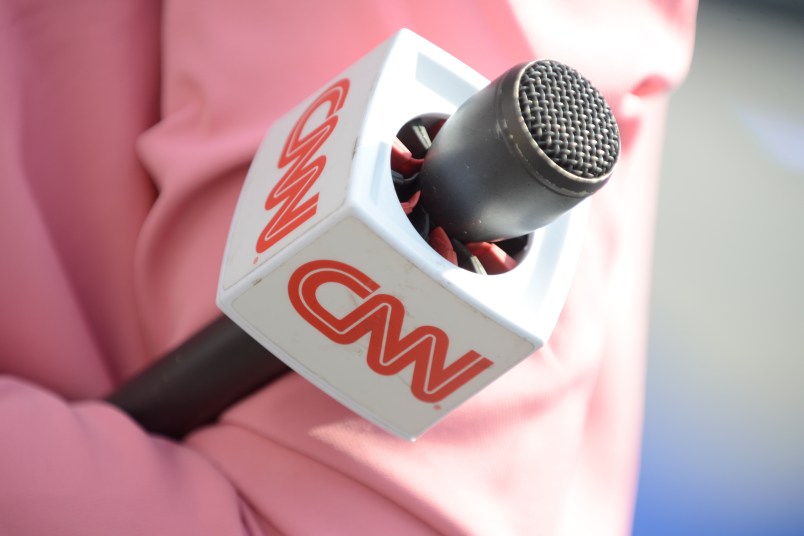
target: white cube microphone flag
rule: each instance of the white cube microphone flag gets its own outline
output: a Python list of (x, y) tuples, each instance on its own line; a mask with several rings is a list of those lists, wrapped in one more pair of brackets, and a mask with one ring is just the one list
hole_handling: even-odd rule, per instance
[[(597, 91), (575, 71), (555, 62), (535, 62), (515, 67), (489, 85), (488, 80), (423, 38), (403, 29), (273, 124), (253, 160), (234, 214), (221, 270), (217, 302), (224, 314), (288, 367), (358, 414), (402, 438), (415, 439), (445, 415), (537, 350), (548, 339), (566, 298), (584, 236), (587, 208), (582, 200), (606, 183), (619, 154), (619, 138), (613, 116)], [(219, 368), (226, 367), (227, 355), (219, 356)]]

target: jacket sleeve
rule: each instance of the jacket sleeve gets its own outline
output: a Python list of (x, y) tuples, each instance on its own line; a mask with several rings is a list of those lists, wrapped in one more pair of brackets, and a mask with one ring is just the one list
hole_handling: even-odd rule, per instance
[(232, 486), (210, 462), (192, 450), (170, 441), (148, 435), (116, 409), (99, 402), (69, 404), (43, 389), (7, 376), (0, 376), (0, 508), (0, 534), (24, 536), (38, 534), (83, 535), (171, 535), (175, 534), (253, 536), (264, 535), (253, 515)]

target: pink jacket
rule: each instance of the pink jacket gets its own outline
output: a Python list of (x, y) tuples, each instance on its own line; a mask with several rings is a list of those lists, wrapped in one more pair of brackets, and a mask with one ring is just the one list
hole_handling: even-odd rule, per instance
[[(668, 91), (682, 79), (690, 59), (695, 1), (540, 1), (531, 17), (523, 2), (394, 0), (341, 2), (241, 0), (88, 1), (7, 0), (0, 4), (0, 361), (0, 536), (46, 535), (489, 534), (626, 534), (630, 529), (640, 438), (647, 290), (655, 190)], [(229, 410), (219, 423), (196, 432), (181, 444), (146, 434), (124, 414), (97, 399), (217, 315), (213, 300), (222, 250), (234, 204), (249, 161), (270, 122), (401, 27), (409, 27), (491, 78), (519, 61), (545, 56), (566, 62), (588, 76), (610, 100), (621, 127), (624, 151), (618, 173), (595, 200), (586, 247), (568, 303), (549, 344), (411, 445), (367, 424), (292, 373)]]

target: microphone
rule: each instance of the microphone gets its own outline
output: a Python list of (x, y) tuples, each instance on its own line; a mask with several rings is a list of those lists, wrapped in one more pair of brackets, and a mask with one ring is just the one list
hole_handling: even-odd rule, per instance
[(220, 319), (107, 398), (152, 431), (177, 438), (211, 420), (232, 403), (291, 369), (349, 408), (393, 434), (412, 441), (455, 408), (544, 345), (565, 302), (581, 246), (589, 206), (583, 200), (601, 188), (610, 177), (619, 155), (619, 134), (613, 114), (597, 90), (575, 70), (554, 61), (531, 62), (514, 67), (491, 83), (455, 58), (408, 30), (402, 30), (280, 119), (270, 129), (253, 160), (234, 214), (222, 266), (216, 302), (228, 319)]

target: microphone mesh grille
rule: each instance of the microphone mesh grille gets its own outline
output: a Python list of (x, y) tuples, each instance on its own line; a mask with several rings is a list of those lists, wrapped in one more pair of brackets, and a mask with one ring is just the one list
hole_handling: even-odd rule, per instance
[(536, 144), (554, 163), (567, 172), (582, 178), (600, 178), (611, 171), (617, 160), (620, 144), (618, 127), (609, 106), (593, 85), (573, 69), (554, 61), (539, 61), (531, 64), (524, 70), (519, 83), (519, 99), (520, 109), (527, 128)]

